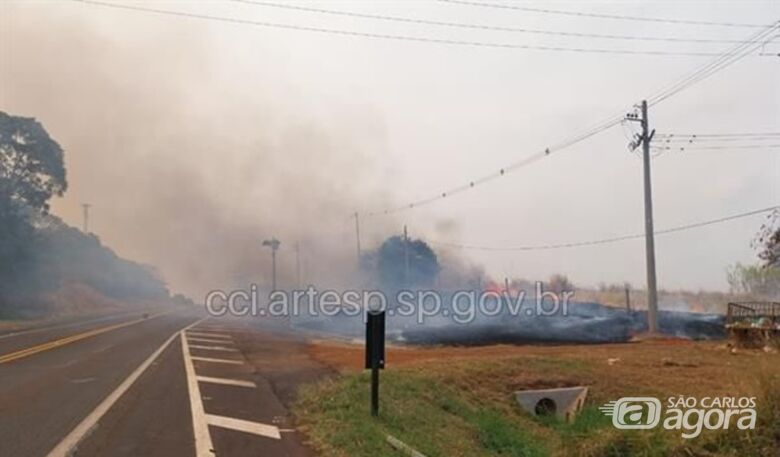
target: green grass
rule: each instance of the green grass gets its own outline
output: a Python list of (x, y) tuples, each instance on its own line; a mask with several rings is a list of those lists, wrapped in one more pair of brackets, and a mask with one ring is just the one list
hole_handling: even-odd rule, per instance
[(514, 424), (498, 411), (487, 409), (483, 409), (471, 415), (469, 422), (476, 427), (481, 446), (493, 455), (498, 455), (516, 457), (539, 457), (549, 455), (549, 451), (532, 437)]
[[(311, 444), (325, 457), (367, 456), (398, 457), (402, 455), (386, 443), (388, 433), (430, 457), (482, 456), (519, 457), (575, 456), (580, 457), (691, 457), (738, 456), (777, 457), (780, 446), (780, 378), (766, 380), (759, 403), (759, 420), (756, 430), (750, 432), (730, 430), (723, 433), (712, 433), (694, 442), (680, 439), (679, 434), (658, 428), (650, 431), (622, 431), (612, 427), (611, 420), (597, 409), (596, 405), (588, 404), (571, 424), (552, 417), (538, 418), (527, 414), (515, 405), (510, 390), (502, 393), (498, 379), (504, 370), (515, 368), (515, 361), (487, 363), (478, 362), (459, 366), (450, 365), (436, 372), (417, 368), (385, 370), (381, 376), (380, 417), (372, 418), (369, 414), (369, 378), (366, 373), (342, 375), (304, 388), (294, 409)], [(590, 373), (587, 365), (571, 364), (562, 367), (560, 360), (536, 360), (523, 365), (543, 372)]]
[(380, 412), (379, 418), (371, 418), (368, 411), (369, 379), (365, 374), (345, 376), (339, 379), (326, 381), (304, 389), (295, 409), (308, 435), (325, 456), (398, 456), (399, 454), (385, 442), (387, 433), (392, 435), (430, 457), (473, 456), (541, 457), (550, 455), (545, 445), (503, 412), (471, 403), (455, 390), (417, 373), (387, 371), (382, 374)]
[(760, 387), (762, 391), (756, 401), (757, 405), (757, 423), (754, 430), (739, 430), (732, 428), (724, 433), (716, 434), (702, 444), (685, 447), (686, 455), (701, 456), (715, 454), (720, 456), (735, 457), (749, 456), (762, 457), (778, 457), (780, 453), (780, 375), (761, 377)]

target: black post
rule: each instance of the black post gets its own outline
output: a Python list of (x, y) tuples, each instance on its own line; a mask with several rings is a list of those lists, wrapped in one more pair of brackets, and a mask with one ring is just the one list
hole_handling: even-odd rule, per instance
[(378, 416), (379, 408), (379, 365), (378, 361), (376, 357), (372, 357), (371, 376), (371, 416), (374, 417)]
[(385, 362), (385, 312), (374, 312), (370, 311), (367, 313), (366, 334), (365, 368), (371, 369), (371, 416), (376, 417), (379, 411), (379, 370), (384, 368)]

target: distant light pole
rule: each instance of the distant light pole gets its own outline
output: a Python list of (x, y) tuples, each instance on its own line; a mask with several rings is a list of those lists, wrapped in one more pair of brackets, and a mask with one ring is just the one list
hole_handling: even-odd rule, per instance
[(92, 205), (88, 203), (84, 203), (82, 204), (83, 212), (83, 232), (85, 233), (89, 233), (89, 224), (88, 226), (89, 218), (89, 210)]
[(301, 287), (301, 269), (300, 246), (300, 242), (296, 242), (295, 246), (296, 256), (296, 287), (300, 289)]
[(264, 240), (261, 246), (270, 247), (271, 251), (272, 259), (272, 292), (276, 290), (276, 283), (277, 285), (276, 276), (276, 252), (280, 246), (281, 242), (275, 238), (272, 237), (270, 240)]

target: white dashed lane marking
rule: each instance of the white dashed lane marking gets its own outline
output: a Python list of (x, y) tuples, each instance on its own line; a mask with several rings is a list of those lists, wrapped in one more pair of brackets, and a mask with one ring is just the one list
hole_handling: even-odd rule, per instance
[(222, 338), (222, 341), (212, 341), (218, 344), (232, 344), (232, 338), (228, 335), (209, 334), (199, 330), (192, 332), (181, 332), (181, 338), (191, 409), (196, 451), (196, 457), (212, 457), (216, 454), (209, 430), (209, 426), (218, 427), (278, 440), (281, 439), (280, 429), (274, 425), (250, 421), (206, 413), (199, 385), (200, 382), (233, 386), (253, 388), (257, 387), (254, 382), (242, 380), (197, 375), (194, 361), (241, 365), (244, 361), (236, 359), (226, 359), (192, 356), (189, 349), (240, 352), (236, 349), (223, 346), (190, 345), (187, 338), (196, 339)]
[(224, 359), (205, 357), (191, 356), (190, 359), (194, 361), (208, 362), (230, 364), (243, 365), (244, 363), (242, 360)]
[(199, 337), (219, 339), (223, 339), (232, 340), (232, 337), (229, 335), (214, 333), (206, 333), (198, 331), (199, 332), (187, 332), (187, 336)]
[(236, 349), (223, 346), (208, 346), (192, 344), (191, 343), (190, 348), (194, 349), (207, 350), (221, 351), (230, 352), (240, 352)]
[(214, 415), (208, 414), (206, 416), (209, 425), (244, 432), (276, 439), (281, 439), (280, 431), (278, 427), (271, 425)]
[(200, 382), (228, 385), (244, 387), (255, 388), (257, 387), (255, 383), (250, 381), (229, 379), (225, 378), (212, 377), (202, 376), (197, 376), (197, 380)]
[(188, 341), (195, 342), (215, 343), (220, 344), (232, 344), (232, 341), (230, 341), (222, 339), (214, 339), (206, 338), (194, 337), (188, 336)]

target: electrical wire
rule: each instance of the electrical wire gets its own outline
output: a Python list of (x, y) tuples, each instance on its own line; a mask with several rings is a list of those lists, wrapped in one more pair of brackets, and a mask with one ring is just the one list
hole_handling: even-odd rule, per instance
[[(466, 250), (497, 251), (537, 251), (579, 247), (605, 244), (623, 241), (632, 239), (645, 238), (645, 233), (639, 234), (625, 235), (601, 239), (577, 242), (537, 245), (500, 247), (496, 246), (472, 245), (438, 241), (425, 239), (430, 244)], [(739, 219), (764, 213), (779, 209), (780, 205), (777, 205), (769, 207), (710, 220), (692, 223), (661, 230), (654, 231), (654, 235), (661, 235), (679, 232)]]
[(623, 118), (622, 114), (619, 116), (611, 117), (589, 129), (535, 153), (525, 157), (494, 172), (455, 187), (446, 190), (438, 194), (402, 205), (382, 210), (369, 211), (360, 213), (366, 216), (386, 215), (420, 207), (471, 189), (504, 176), (519, 169), (532, 164), (547, 156), (560, 151), (572, 145), (585, 140), (622, 122)]
[(584, 17), (604, 19), (622, 20), (646, 22), (689, 25), (712, 26), (756, 28), (760, 28), (765, 26), (758, 24), (727, 22), (719, 22), (662, 18), (644, 17), (610, 14), (592, 13), (529, 7), (522, 6), (462, 0), (437, 0), (444, 3), (500, 9), (521, 11), (537, 13)]
[(643, 50), (597, 48), (531, 45), (512, 43), (443, 39), (430, 37), (366, 32), (338, 29), (261, 21), (163, 9), (134, 5), (112, 3), (96, 0), (70, 0), (73, 2), (124, 10), (187, 18), (256, 26), (261, 27), (310, 32), (326, 34), (367, 38), (446, 45), (534, 51), (581, 53), (612, 55), (644, 55), (667, 56), (706, 57), (719, 55), (711, 52), (686, 52)]
[[(95, 0), (70, 0), (79, 3), (118, 9), (181, 17), (283, 29), (373, 38), (455, 45), (534, 50), (621, 54), (708, 56), (718, 56), (715, 60), (652, 97), (649, 104), (659, 103), (748, 55), (753, 51), (767, 43), (767, 37), (779, 26), (777, 22), (764, 28), (749, 39), (740, 43), (725, 53), (684, 53), (657, 51), (644, 51), (524, 45), (503, 43), (451, 40), (403, 35), (382, 34), (276, 23), (153, 8), (135, 5), (118, 4)], [(611, 116), (589, 128), (494, 172), (450, 189), (433, 196), (415, 201), (408, 204), (384, 210), (362, 213), (368, 216), (391, 213), (424, 205), (473, 188), (531, 164), (553, 153), (585, 140), (622, 122), (624, 116), (622, 112), (618, 115)], [(728, 25), (703, 22), (699, 25)], [(589, 16), (613, 18), (603, 15), (590, 15)], [(690, 21), (672, 21), (679, 23), (690, 23)], [(578, 15), (584, 14), (570, 12), (569, 14)], [(550, 9), (538, 12), (552, 12)], [(470, 4), (475, 2), (456, 2)]]
[[(517, 162), (492, 173), (470, 182), (444, 191), (439, 194), (411, 202), (407, 204), (387, 209), (364, 212), (366, 216), (386, 215), (426, 205), (470, 189), (503, 176), (508, 173), (533, 163), (545, 157), (591, 137), (622, 122), (625, 114), (621, 113), (609, 117), (589, 129), (569, 137), (560, 142), (524, 158)], [(780, 20), (764, 28), (736, 46), (731, 48), (688, 76), (669, 86), (649, 99), (648, 105), (660, 103), (687, 88), (705, 79), (748, 55), (762, 45), (762, 41), (776, 29), (780, 26)]]
[(757, 149), (776, 148), (780, 147), (780, 143), (776, 144), (743, 145), (734, 145), (712, 146), (696, 146), (698, 145), (690, 146), (656, 146), (650, 148), (660, 150), (677, 150), (681, 151), (688, 150), (704, 150), (711, 149), (709, 150), (732, 149)]
[(708, 39), (673, 37), (661, 37), (603, 34), (586, 33), (524, 28), (457, 22), (453, 22), (406, 17), (364, 13), (350, 11), (327, 9), (289, 4), (254, 0), (227, 0), (232, 2), (260, 6), (312, 13), (367, 19), (378, 20), (419, 25), (428, 25), (466, 29), (505, 32), (535, 34), (541, 35), (618, 40), (671, 42), (706, 43), (738, 43), (742, 40)]
[(657, 104), (724, 69), (750, 54), (754, 51), (764, 46), (772, 33), (780, 28), (780, 21), (775, 21), (741, 43), (731, 48), (709, 63), (695, 70), (691, 73), (659, 91), (654, 95), (648, 98), (648, 105), (652, 106)]
[(658, 133), (654, 136), (657, 138), (680, 139), (685, 139), (692, 138), (700, 140), (707, 139), (717, 140), (718, 139), (723, 139), (723, 141), (730, 139), (735, 139), (748, 138), (775, 137), (780, 136), (780, 132), (766, 132), (764, 133), (731, 133), (709, 134), (693, 134), (685, 133), (687, 134), (673, 133)]
[(658, 143), (676, 145), (683, 144), (706, 143), (729, 143), (751, 141), (776, 141), (780, 140), (780, 137), (776, 136), (769, 136), (765, 137), (753, 137), (731, 138), (699, 138), (695, 137), (687, 138), (661, 138), (657, 139)]

